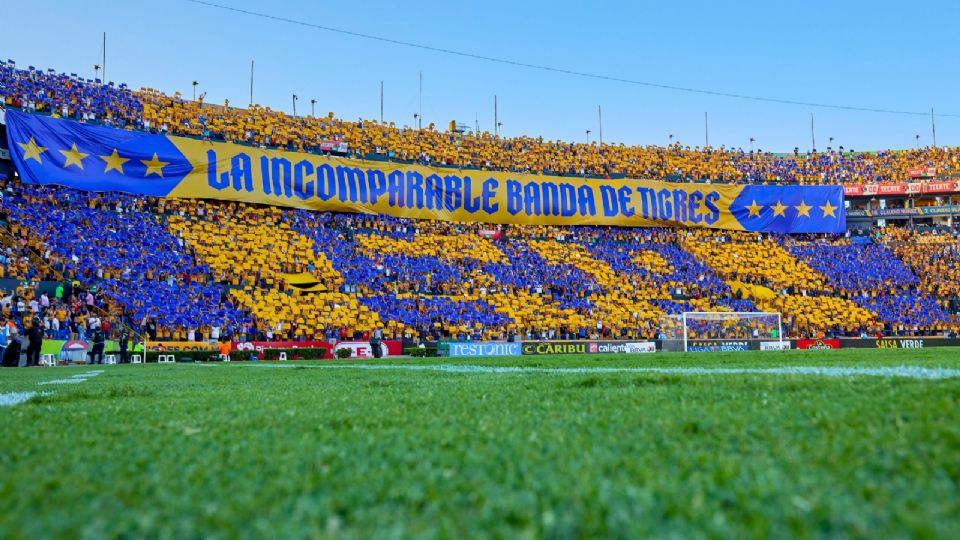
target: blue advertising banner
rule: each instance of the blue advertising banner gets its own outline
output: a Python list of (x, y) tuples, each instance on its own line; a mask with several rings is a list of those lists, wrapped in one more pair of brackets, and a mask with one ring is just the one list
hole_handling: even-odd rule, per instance
[(507, 356), (522, 355), (520, 342), (449, 342), (449, 357), (475, 357), (498, 356)]

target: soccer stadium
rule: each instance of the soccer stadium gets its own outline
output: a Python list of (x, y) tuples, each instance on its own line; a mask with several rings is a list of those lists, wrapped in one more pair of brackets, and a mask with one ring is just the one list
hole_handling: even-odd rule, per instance
[[(249, 61), (249, 96), (215, 98), (190, 74), (195, 59), (171, 60), (151, 42), (164, 40), (155, 28), (129, 33), (142, 7), (118, 15), (108, 1), (83, 13), (63, 3), (83, 24), (31, 22), (13, 32), (0, 61), (0, 413), (0, 490), (8, 504), (0, 519), (1, 538), (420, 538), (759, 537), (956, 538), (960, 529), (960, 157), (955, 94), (935, 94), (934, 110), (893, 94), (849, 105), (802, 85), (778, 94), (659, 82), (596, 58), (598, 75), (575, 67), (578, 53), (525, 56), (522, 40), (511, 54), (466, 52), (470, 41), (447, 47), (353, 18), (298, 4), (295, 16), (254, 2), (214, 3), (186, 0), (156, 18), (209, 29), (210, 44), (232, 32), (276, 32), (277, 47), (318, 39), (328, 60), (357, 46), (355, 62), (325, 67), (323, 85), (341, 71), (378, 71), (363, 54), (413, 64), (422, 60), (480, 79), (507, 76), (531, 93), (528, 128), (504, 127), (501, 96), (488, 129), (459, 112), (423, 108), (423, 74), (415, 68), (417, 113), (384, 117), (384, 83), (379, 84), (380, 115), (324, 112), (354, 107), (351, 88), (329, 101), (281, 93), (278, 77), (257, 79), (265, 98), (255, 99), (255, 64)], [(722, 111), (800, 111), (806, 133), (797, 137), (772, 116), (752, 120), (792, 142), (773, 152), (726, 140), (705, 112), (692, 132), (653, 141), (644, 129), (594, 105), (586, 140), (536, 118), (534, 103), (574, 108), (563, 94), (632, 85), (651, 103), (699, 114), (703, 102)], [(70, 49), (77, 27), (106, 25), (92, 74)], [(816, 132), (815, 115), (842, 118), (850, 145), (888, 144), (857, 151)], [(927, 130), (897, 144), (880, 127), (904, 117)], [(215, 53), (246, 65), (245, 43)], [(36, 44), (29, 34), (64, 32), (57, 44)], [(454, 108), (473, 98), (467, 89), (444, 96)], [(318, 58), (292, 51), (285, 61), (304, 65)], [(678, 25), (684, 13), (646, 14)], [(121, 44), (107, 46), (113, 16)], [(753, 74), (723, 80), (749, 87)], [(888, 20), (863, 30), (887, 32)], [(444, 6), (428, 20), (444, 22)]]

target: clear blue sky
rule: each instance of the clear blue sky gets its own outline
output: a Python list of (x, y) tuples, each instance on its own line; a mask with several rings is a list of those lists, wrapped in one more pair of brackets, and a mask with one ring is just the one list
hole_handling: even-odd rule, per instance
[[(701, 95), (540, 71), (389, 44), (215, 9), (181, 0), (77, 1), (49, 0), (39, 12), (7, 18), (1, 55), (18, 63), (93, 76), (93, 65), (99, 62), (101, 33), (107, 31), (107, 75), (109, 80), (191, 95), (191, 81), (197, 79), (208, 101), (245, 105), (248, 100), (249, 63), (256, 60), (254, 99), (258, 103), (290, 111), (292, 93), (299, 94), (298, 113), (309, 112), (311, 98), (317, 99), (317, 115), (331, 111), (346, 119), (379, 117), (379, 81), (385, 81), (385, 119), (410, 125), (418, 108), (418, 72), (422, 71), (424, 120), (444, 127), (452, 119), (493, 130), (493, 95), (498, 96), (502, 133), (579, 141), (597, 136), (597, 105), (603, 105), (603, 141), (666, 145), (669, 133), (689, 146), (704, 144), (704, 111), (709, 111), (710, 144), (748, 148), (751, 136), (763, 150), (784, 151), (810, 148), (810, 114), (814, 113), (817, 145), (822, 150), (834, 136), (835, 144), (859, 150), (914, 147), (917, 133), (923, 146), (931, 143), (930, 117), (832, 110)], [(789, 2), (718, 1), (555, 2), (541, 1), (347, 2), (220, 0), (224, 4), (321, 25), (476, 54), (636, 80), (765, 97), (876, 108), (960, 114), (960, 1)], [(960, 117), (937, 117), (937, 144), (960, 145)]]

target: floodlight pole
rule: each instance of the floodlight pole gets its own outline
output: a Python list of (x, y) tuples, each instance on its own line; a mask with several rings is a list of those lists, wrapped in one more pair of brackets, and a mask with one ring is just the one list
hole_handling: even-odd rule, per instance
[(812, 112), (811, 115), (810, 125), (811, 133), (811, 141), (812, 145), (811, 148), (811, 152), (815, 151), (816, 147), (815, 141), (814, 120), (814, 116)]
[(934, 114), (934, 110), (935, 109), (931, 108), (931, 121), (932, 137), (933, 147), (935, 148), (937, 147), (936, 138), (935, 117)]
[(601, 146), (603, 145), (602, 130), (602, 109), (600, 105), (598, 105), (598, 127), (599, 145)]

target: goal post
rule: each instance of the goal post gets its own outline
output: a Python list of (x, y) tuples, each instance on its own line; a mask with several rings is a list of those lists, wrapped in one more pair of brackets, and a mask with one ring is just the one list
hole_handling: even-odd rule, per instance
[[(661, 317), (661, 335), (663, 342), (662, 347), (663, 351), (720, 350), (740, 350), (740, 344), (755, 340), (768, 343), (775, 348), (783, 349), (785, 341), (783, 335), (782, 318), (780, 312), (685, 312), (680, 314)], [(703, 344), (691, 349), (691, 342)]]

